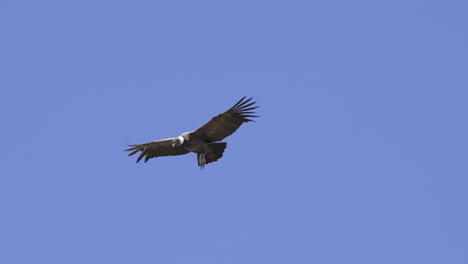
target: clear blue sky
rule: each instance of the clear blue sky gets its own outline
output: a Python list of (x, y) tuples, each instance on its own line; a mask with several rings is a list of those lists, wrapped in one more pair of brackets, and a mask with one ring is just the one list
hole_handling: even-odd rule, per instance
[[(204, 263), (380, 263), (468, 263), (468, 123), (468, 30), (466, 1), (102, 1), (3, 1), (0, 5), (0, 106), (2, 143), (0, 189), (0, 263), (78, 263)], [(243, 96), (253, 96), (261, 106), (257, 123), (245, 124), (229, 139), (224, 158), (200, 171), (195, 154), (154, 159), (145, 164), (135, 164), (135, 157), (126, 157), (124, 140), (139, 143), (175, 136), (197, 127), (228, 108)]]

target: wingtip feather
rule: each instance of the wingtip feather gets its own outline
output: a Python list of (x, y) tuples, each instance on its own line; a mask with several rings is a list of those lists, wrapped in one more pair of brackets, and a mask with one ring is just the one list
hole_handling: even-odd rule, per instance
[(231, 109), (236, 107), (247, 97), (245, 96), (237, 102)]
[(143, 150), (142, 152), (138, 158), (137, 160), (137, 164), (145, 155), (145, 153)]

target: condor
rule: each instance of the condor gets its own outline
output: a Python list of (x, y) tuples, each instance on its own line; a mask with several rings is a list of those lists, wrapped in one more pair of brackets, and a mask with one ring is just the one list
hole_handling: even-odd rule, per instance
[(252, 98), (245, 100), (246, 97), (244, 97), (228, 110), (214, 117), (209, 121), (195, 131), (185, 132), (175, 138), (170, 138), (146, 143), (142, 144), (128, 145), (130, 148), (125, 151), (131, 151), (128, 156), (132, 156), (138, 152), (142, 152), (137, 159), (137, 163), (144, 158), (145, 164), (149, 159), (164, 156), (170, 156), (183, 155), (192, 152), (197, 154), (198, 165), (203, 169), (205, 165), (216, 161), (222, 157), (227, 144), (224, 142), (218, 142), (233, 134), (242, 124), (255, 120), (249, 119), (259, 116), (251, 115), (256, 113), (251, 111), (259, 107), (253, 105), (257, 102), (250, 102)]

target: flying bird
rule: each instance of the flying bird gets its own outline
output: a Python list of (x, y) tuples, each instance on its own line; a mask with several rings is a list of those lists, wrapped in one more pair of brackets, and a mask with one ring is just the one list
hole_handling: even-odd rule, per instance
[(208, 164), (216, 161), (222, 157), (227, 144), (226, 142), (219, 142), (232, 134), (244, 123), (255, 121), (249, 118), (259, 117), (252, 111), (260, 106), (254, 106), (255, 102), (250, 102), (252, 98), (245, 100), (246, 97), (244, 97), (227, 111), (216, 116), (196, 130), (189, 132), (183, 132), (180, 136), (173, 138), (169, 138), (142, 144), (128, 145), (130, 148), (124, 151), (130, 151), (129, 156), (141, 152), (136, 161), (137, 163), (144, 158), (145, 163), (150, 159), (165, 156), (172, 156), (183, 155), (192, 152), (197, 154), (198, 165), (202, 169)]

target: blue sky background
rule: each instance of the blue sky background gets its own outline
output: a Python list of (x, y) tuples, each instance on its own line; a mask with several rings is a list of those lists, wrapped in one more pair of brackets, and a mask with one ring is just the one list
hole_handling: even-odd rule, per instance
[[(466, 1), (90, 1), (3, 1), (0, 5), (0, 69), (2, 140), (0, 190), (0, 263), (380, 263), (468, 263), (468, 162), (467, 118), (468, 24)], [(229, 138), (224, 158), (202, 170), (197, 167), (195, 154), (149, 160), (148, 164), (137, 164), (123, 152), (125, 138), (134, 144), (170, 137), (195, 129), (245, 96), (253, 96), (260, 105), (258, 122), (244, 125)]]

